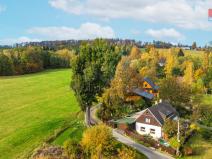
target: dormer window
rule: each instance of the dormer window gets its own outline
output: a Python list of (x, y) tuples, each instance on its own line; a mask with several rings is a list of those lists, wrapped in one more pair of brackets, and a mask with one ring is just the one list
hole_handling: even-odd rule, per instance
[(145, 122), (148, 123), (150, 123), (150, 119), (149, 118), (145, 118)]

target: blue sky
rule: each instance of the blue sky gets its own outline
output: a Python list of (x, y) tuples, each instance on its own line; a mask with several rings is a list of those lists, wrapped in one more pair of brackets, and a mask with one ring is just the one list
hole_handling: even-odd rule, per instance
[(101, 0), (22, 0), (18, 1), (12, 0), (0, 0), (0, 44), (12, 44), (18, 42), (50, 40), (83, 39), (93, 39), (98, 37), (109, 38), (127, 38), (144, 41), (160, 40), (178, 43), (191, 44), (194, 40), (200, 45), (205, 45), (207, 42), (212, 41), (212, 21), (208, 21), (208, 9), (212, 7), (212, 0), (127, 0), (109, 0), (105, 1)]

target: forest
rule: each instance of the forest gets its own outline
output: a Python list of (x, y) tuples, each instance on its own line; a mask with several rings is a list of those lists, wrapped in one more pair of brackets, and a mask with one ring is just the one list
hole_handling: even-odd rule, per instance
[(38, 72), (44, 70), (44, 69), (57, 68), (69, 68), (71, 59), (73, 57), (74, 53), (71, 51), (67, 49), (63, 49), (55, 51), (49, 50), (45, 50), (44, 48), (40, 47), (32, 47), (28, 46), (30, 47), (13, 48), (9, 49), (1, 49), (0, 52), (0, 75), (3, 76), (15, 75), (19, 75)]

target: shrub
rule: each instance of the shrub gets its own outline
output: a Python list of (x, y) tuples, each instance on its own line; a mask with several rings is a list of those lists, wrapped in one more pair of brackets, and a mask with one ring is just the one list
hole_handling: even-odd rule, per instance
[(118, 155), (120, 159), (135, 159), (136, 157), (136, 151), (131, 149), (124, 146), (122, 148), (118, 150)]
[(177, 137), (174, 137), (170, 138), (169, 142), (172, 147), (174, 148), (178, 148), (180, 145), (181, 144), (177, 141)]
[(67, 156), (73, 159), (76, 159), (81, 158), (82, 150), (80, 145), (76, 140), (72, 140), (70, 139), (64, 142), (64, 150)]
[(193, 153), (193, 149), (190, 147), (187, 146), (183, 148), (183, 151), (184, 155), (189, 156), (187, 155), (192, 155)]

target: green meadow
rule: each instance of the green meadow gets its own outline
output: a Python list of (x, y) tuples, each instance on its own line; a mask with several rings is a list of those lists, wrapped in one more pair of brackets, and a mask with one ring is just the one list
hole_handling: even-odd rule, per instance
[[(4, 77), (0, 77), (0, 159), (24, 158), (32, 152), (35, 148), (39, 146), (58, 129), (61, 129), (65, 124), (78, 122), (74, 114), (75, 114), (81, 110), (78, 105), (73, 91), (70, 90), (71, 73), (71, 69), (59, 69), (55, 70), (49, 70), (39, 73), (20, 76)], [(56, 138), (56, 143), (61, 144), (65, 137), (70, 135), (66, 130), (65, 134), (61, 134), (57, 140)], [(75, 123), (72, 126), (74, 130), (68, 129), (69, 132), (78, 131), (74, 129)], [(78, 123), (77, 128), (83, 125)]]

